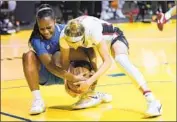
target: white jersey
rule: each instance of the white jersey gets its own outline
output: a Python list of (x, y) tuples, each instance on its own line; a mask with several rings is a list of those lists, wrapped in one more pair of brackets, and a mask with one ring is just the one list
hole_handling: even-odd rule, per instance
[[(109, 33), (108, 35), (104, 35), (103, 32), (103, 24), (110, 25), (112, 24), (110, 23), (109, 23), (103, 20), (101, 20), (95, 17), (89, 16), (82, 16), (77, 18), (76, 19), (80, 21), (80, 23), (84, 26), (85, 30), (85, 41), (89, 42), (86, 44), (88, 45), (83, 45), (83, 47), (88, 48), (93, 47), (100, 43), (102, 41), (106, 41), (106, 42), (109, 48), (110, 46), (111, 48), (111, 43), (114, 37), (116, 37), (116, 34), (112, 33), (112, 34)], [(61, 34), (61, 39), (63, 35), (64, 37), (64, 28)]]
[(97, 44), (101, 42), (99, 41), (106, 41), (109, 47), (110, 47), (113, 37), (113, 35), (103, 35), (103, 24), (111, 25), (111, 23), (109, 23), (103, 20), (101, 20), (95, 17), (89, 16), (83, 16), (76, 18), (81, 22), (85, 29), (85, 38), (88, 42), (92, 42), (88, 44), (90, 45), (87, 45), (87, 47), (92, 47)]

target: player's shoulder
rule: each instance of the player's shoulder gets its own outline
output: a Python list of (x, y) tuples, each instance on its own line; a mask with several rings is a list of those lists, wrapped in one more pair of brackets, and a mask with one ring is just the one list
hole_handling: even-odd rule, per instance
[(32, 48), (36, 51), (40, 51), (44, 46), (45, 45), (44, 41), (43, 41), (39, 38), (32, 38), (31, 40), (31, 44)]
[(41, 40), (42, 39), (38, 38), (35, 37), (31, 39), (31, 42), (32, 46), (39, 45), (41, 42)]

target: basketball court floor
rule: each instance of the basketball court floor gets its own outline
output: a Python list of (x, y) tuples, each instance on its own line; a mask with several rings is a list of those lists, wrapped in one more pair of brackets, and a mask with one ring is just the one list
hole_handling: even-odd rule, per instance
[[(22, 31), (16, 34), (5, 36), (1, 36), (1, 121), (61, 121), (68, 120), (76, 121), (80, 120), (85, 121), (104, 121), (108, 120), (125, 121), (174, 121), (176, 120), (176, 21), (170, 21), (165, 27), (163, 32), (158, 31), (155, 23), (147, 24), (139, 23), (115, 24), (123, 30), (126, 37), (130, 44), (130, 58), (134, 64), (138, 67), (145, 77), (149, 86), (155, 95), (161, 102), (163, 105), (163, 111), (162, 116), (154, 118), (144, 118), (144, 112), (146, 109), (146, 101), (140, 92), (136, 88), (129, 78), (113, 63), (112, 67), (107, 71), (105, 75), (100, 78), (96, 91), (106, 92), (113, 95), (113, 101), (110, 103), (102, 104), (92, 108), (80, 110), (71, 110), (70, 105), (78, 100), (76, 98), (72, 98), (66, 93), (63, 85), (43, 86), (40, 87), (42, 95), (47, 106), (46, 112), (35, 116), (31, 116), (28, 114), (31, 103), (32, 96), (23, 73), (21, 56), (23, 52), (27, 51), (29, 49), (27, 44), (31, 31), (32, 30)], [(101, 63), (100, 59), (99, 63)]]

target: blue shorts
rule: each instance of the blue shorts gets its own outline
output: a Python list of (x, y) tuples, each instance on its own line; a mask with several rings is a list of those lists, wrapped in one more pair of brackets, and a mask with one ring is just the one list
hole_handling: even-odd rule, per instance
[(39, 75), (40, 79), (39, 84), (42, 85), (47, 85), (60, 84), (64, 84), (64, 80), (63, 79), (56, 76), (51, 73), (47, 70), (43, 64), (41, 64)]

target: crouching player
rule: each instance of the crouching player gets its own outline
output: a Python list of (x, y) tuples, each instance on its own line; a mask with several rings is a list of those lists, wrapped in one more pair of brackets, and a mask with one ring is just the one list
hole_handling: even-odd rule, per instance
[[(111, 65), (111, 54), (109, 53), (109, 49), (111, 50), (112, 54), (113, 57), (119, 67), (122, 68), (125, 73), (131, 78), (133, 82), (143, 94), (148, 104), (148, 107), (146, 112), (147, 116), (157, 116), (161, 115), (161, 105), (160, 101), (156, 99), (151, 91), (148, 87), (146, 82), (142, 74), (131, 62), (128, 57), (128, 53), (129, 45), (123, 33), (118, 27), (114, 27), (112, 24), (94, 17), (88, 16), (83, 16), (76, 18), (77, 19), (70, 20), (61, 33), (60, 40), (60, 46), (62, 59), (61, 59), (63, 63), (62, 64), (65, 69), (68, 69), (68, 64), (70, 63), (66, 63), (69, 59), (68, 55), (73, 52), (69, 52), (70, 47), (71, 48), (76, 49), (80, 47), (85, 48), (86, 51), (90, 48), (96, 48), (99, 53), (103, 61), (103, 62), (93, 76), (92, 76), (84, 82), (79, 82), (74, 84), (81, 86), (77, 89), (79, 89), (83, 91), (88, 91), (91, 85), (95, 83), (99, 78), (102, 75), (108, 70)], [(93, 97), (91, 98), (97, 100), (102, 99), (102, 96), (98, 97)], [(91, 60), (94, 61), (94, 58)]]

